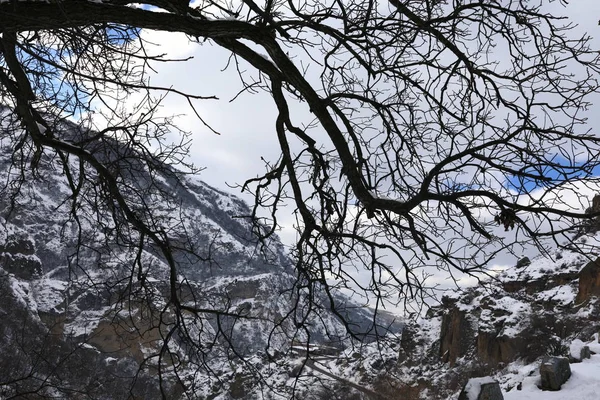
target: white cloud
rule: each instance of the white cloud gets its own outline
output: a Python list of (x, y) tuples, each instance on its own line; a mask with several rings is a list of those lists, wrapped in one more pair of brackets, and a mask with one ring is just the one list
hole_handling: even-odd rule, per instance
[[(203, 96), (216, 95), (220, 100), (206, 100), (194, 102), (201, 117), (221, 134), (217, 135), (208, 129), (195, 117), (186, 101), (178, 96), (170, 95), (164, 100), (161, 114), (186, 114), (177, 120), (182, 129), (194, 132), (191, 157), (195, 164), (207, 168), (200, 177), (210, 184), (225, 190), (232, 191), (227, 185), (239, 184), (265, 170), (261, 157), (273, 162), (281, 155), (274, 130), (276, 111), (272, 98), (268, 93), (260, 92), (255, 94), (243, 93), (235, 101), (230, 102), (243, 87), (235, 65), (228, 52), (208, 42), (200, 44), (190, 42), (184, 35), (159, 32), (143, 31), (143, 38), (158, 45), (154, 52), (166, 52), (166, 57), (175, 58), (194, 57), (186, 62), (152, 64), (157, 72), (152, 78), (152, 84), (168, 87)], [(600, 2), (596, 0), (580, 0), (571, 4), (566, 12), (584, 28), (591, 30), (600, 35), (597, 21), (600, 16)], [(580, 210), (586, 207), (576, 199), (578, 193), (591, 199), (597, 190), (576, 182), (573, 187), (564, 188), (547, 199), (562, 202), (561, 207), (573, 207)], [(285, 229), (280, 233), (285, 242), (291, 244), (295, 238), (293, 226), (295, 221), (288, 208), (281, 211), (280, 220)], [(513, 265), (519, 254), (528, 255), (536, 251), (530, 247), (524, 247), (515, 255), (504, 252), (494, 259), (492, 269), (498, 266)], [(449, 276), (432, 268), (426, 270), (434, 275), (429, 282), (444, 285), (448, 283)], [(292, 116), (300, 121), (307, 121), (309, 117), (306, 109), (299, 105), (292, 105)], [(248, 64), (242, 63), (239, 68), (245, 79), (259, 78)], [(600, 127), (600, 113), (589, 109), (590, 127)], [(506, 233), (499, 225), (494, 233), (498, 235), (514, 235), (513, 231)], [(558, 1), (547, 5), (551, 12), (559, 7)], [(472, 283), (469, 279), (458, 276), (466, 284)], [(542, 192), (536, 191), (532, 195), (538, 199)]]

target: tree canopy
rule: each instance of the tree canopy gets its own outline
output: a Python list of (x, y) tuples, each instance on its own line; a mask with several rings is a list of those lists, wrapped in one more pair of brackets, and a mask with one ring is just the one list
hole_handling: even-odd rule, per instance
[[(141, 31), (180, 32), (199, 45), (207, 41), (232, 53), (230, 68), (249, 69), (252, 81), (239, 74), (244, 90), (269, 92), (278, 112), (272, 122), (273, 140), (281, 149), (281, 158), (265, 161), (265, 173), (250, 177), (240, 188), (255, 196), (250, 219), (259, 238), (265, 243), (279, 228), (278, 216), (284, 201), (294, 205), (298, 234), (292, 252), (296, 267), (298, 291), (326, 293), (335, 310), (334, 288), (359, 292), (377, 306), (418, 296), (425, 287), (422, 266), (471, 274), (483, 271), (499, 252), (516, 251), (529, 242), (543, 247), (546, 239), (559, 244), (597, 212), (584, 213), (590, 200), (577, 184), (595, 188), (594, 170), (600, 163), (600, 138), (587, 126), (585, 112), (598, 89), (600, 66), (597, 49), (590, 48), (590, 37), (574, 35), (572, 22), (558, 16), (558, 2), (502, 0), (399, 0), (381, 1), (293, 0), (187, 1), (63, 0), (48, 2), (16, 0), (0, 3), (1, 54), (0, 75), (2, 102), (13, 107), (23, 130), (14, 149), (21, 167), (35, 169), (42, 150), (60, 158), (72, 188), (72, 204), (79, 202), (80, 179), (90, 179), (101, 185), (96, 201), (109, 204), (119, 231), (135, 230), (138, 246), (150, 245), (158, 249), (171, 269), (169, 304), (178, 311), (219, 313), (225, 310), (195, 309), (181, 301), (172, 239), (151, 210), (135, 200), (110, 162), (89, 149), (110, 139), (125, 144), (141, 161), (134, 168), (195, 170), (189, 163), (189, 134), (155, 113), (167, 92), (184, 97), (201, 123), (205, 122), (196, 106), (209, 97), (150, 84), (153, 63), (182, 61), (149, 52)], [(64, 118), (79, 120), (93, 133), (78, 139), (61, 137), (58, 128)], [(296, 104), (311, 110), (312, 122), (303, 125), (293, 113)], [(74, 159), (94, 171), (94, 177), (80, 177), (67, 160)], [(136, 105), (125, 109), (120, 101), (138, 94)], [(170, 142), (168, 132), (179, 132), (180, 141)], [(358, 271), (368, 272), (368, 281), (357, 279)], [(569, 201), (557, 191), (570, 191)]]

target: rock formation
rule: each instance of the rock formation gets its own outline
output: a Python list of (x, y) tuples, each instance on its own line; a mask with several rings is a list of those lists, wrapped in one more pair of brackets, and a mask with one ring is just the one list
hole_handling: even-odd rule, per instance
[(571, 371), (568, 359), (564, 357), (544, 357), (541, 363), (540, 368), (541, 383), (539, 387), (543, 390), (558, 391), (561, 387), (571, 376)]
[[(589, 348), (585, 349), (582, 341), (590, 341), (600, 329), (600, 261), (590, 261), (587, 255), (566, 249), (558, 253), (529, 260), (503, 272), (494, 280), (487, 284), (453, 293), (442, 299), (441, 304), (431, 308), (426, 317), (408, 324), (403, 333), (398, 365), (410, 390), (399, 391), (399, 397), (406, 393), (407, 398), (416, 398), (420, 395), (432, 399), (446, 399), (457, 395), (469, 379), (494, 374), (511, 374), (506, 368), (518, 360), (522, 363), (535, 363), (547, 356), (571, 357), (574, 361), (589, 356)], [(585, 235), (577, 238), (582, 244), (586, 241), (597, 241), (600, 237)], [(556, 364), (564, 370), (564, 360)], [(503, 389), (514, 388), (508, 384)]]
[(503, 400), (503, 396), (498, 382), (494, 379), (490, 377), (484, 377), (480, 378), (473, 378), (468, 380), (460, 394), (457, 400)]
[(588, 301), (593, 296), (600, 296), (600, 258), (590, 262), (579, 272), (579, 283), (577, 296), (575, 302), (578, 304)]

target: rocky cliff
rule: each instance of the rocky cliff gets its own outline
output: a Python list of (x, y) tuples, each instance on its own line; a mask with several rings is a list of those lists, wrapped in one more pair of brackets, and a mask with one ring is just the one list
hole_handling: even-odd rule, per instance
[(576, 246), (597, 246), (600, 241), (599, 233), (589, 232), (578, 237), (573, 244), (573, 251), (564, 250), (533, 259), (523, 258), (513, 267), (477, 287), (465, 289), (444, 297), (441, 304), (430, 309), (426, 318), (411, 323), (403, 330), (398, 368), (394, 374), (398, 391), (407, 399), (442, 399), (455, 398), (469, 378), (493, 375), (500, 381), (503, 391), (519, 390), (522, 377), (516, 376), (523, 365), (530, 365), (533, 374), (542, 357), (548, 355), (572, 357), (569, 350), (576, 341), (591, 342), (600, 329), (600, 304), (598, 300), (600, 272), (598, 253), (574, 251)]

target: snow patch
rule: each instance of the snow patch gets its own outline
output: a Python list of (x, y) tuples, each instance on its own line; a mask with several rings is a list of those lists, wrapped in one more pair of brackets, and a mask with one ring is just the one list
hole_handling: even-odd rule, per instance
[(570, 356), (574, 359), (579, 360), (581, 357), (581, 351), (586, 344), (582, 341), (578, 339), (576, 339), (570, 344), (569, 348)]
[(580, 363), (570, 364), (572, 374), (568, 381), (562, 385), (561, 390), (556, 392), (546, 391), (541, 391), (538, 387), (540, 379), (538, 374), (524, 378), (521, 385), (521, 391), (514, 387), (511, 391), (503, 392), (504, 400), (594, 400), (599, 398), (600, 386), (600, 355), (592, 355), (592, 358), (584, 360)]
[(577, 294), (571, 286), (567, 285), (563, 285), (552, 288), (548, 290), (537, 293), (536, 297), (542, 301), (554, 301), (558, 303), (558, 305), (565, 306), (573, 303), (575, 299)]
[(478, 400), (478, 397), (481, 391), (481, 386), (485, 384), (495, 383), (496, 381), (493, 377), (487, 376), (488, 377), (473, 378), (469, 379), (465, 387), (465, 390), (468, 400)]

